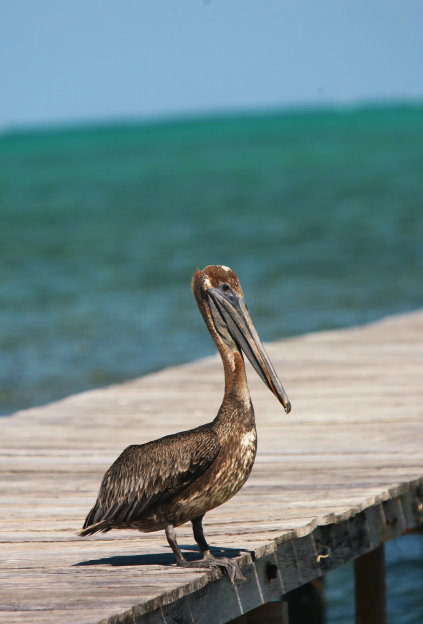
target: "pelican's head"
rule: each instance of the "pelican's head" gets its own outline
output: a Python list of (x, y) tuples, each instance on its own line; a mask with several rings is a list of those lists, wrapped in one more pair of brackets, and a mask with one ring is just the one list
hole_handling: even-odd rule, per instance
[(256, 371), (268, 387), (283, 405), (286, 413), (290, 413), (291, 405), (284, 389), (273, 367), (261, 342), (248, 311), (239, 279), (231, 269), (222, 265), (212, 265), (194, 272), (192, 283), (193, 292), (206, 323), (220, 351), (237, 351), (245, 354)]

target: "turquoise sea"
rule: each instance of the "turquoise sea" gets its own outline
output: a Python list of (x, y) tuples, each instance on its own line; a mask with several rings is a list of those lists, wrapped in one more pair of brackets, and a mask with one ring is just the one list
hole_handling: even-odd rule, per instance
[[(211, 353), (213, 349), (189, 290), (192, 269), (213, 263), (229, 265), (240, 275), (252, 314), (264, 341), (315, 330), (358, 324), (423, 305), (423, 105), (393, 106), (262, 113), (134, 123), (7, 132), (0, 135), (0, 414), (5, 414), (93, 387), (112, 383)], [(391, 606), (391, 624), (423, 623), (422, 576), (423, 560), (419, 538), (409, 537), (387, 548), (391, 568), (404, 566), (420, 584), (406, 607)], [(349, 621), (343, 606), (348, 581), (329, 585), (330, 623)]]

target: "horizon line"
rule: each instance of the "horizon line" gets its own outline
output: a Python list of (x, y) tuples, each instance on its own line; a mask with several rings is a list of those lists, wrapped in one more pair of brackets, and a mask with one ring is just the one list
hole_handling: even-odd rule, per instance
[(116, 115), (96, 117), (89, 116), (75, 119), (67, 118), (60, 120), (22, 122), (0, 125), (0, 137), (22, 134), (29, 134), (47, 132), (74, 131), (94, 129), (104, 129), (111, 127), (138, 125), (153, 126), (180, 123), (186, 123), (217, 119), (284, 114), (307, 114), (317, 112), (338, 112), (342, 113), (367, 109), (405, 107), (403, 108), (417, 108), (423, 106), (423, 96), (411, 96), (394, 98), (367, 98), (352, 100), (330, 100), (323, 102), (303, 102), (263, 106), (259, 105), (251, 105), (235, 107), (226, 107), (211, 109), (194, 109), (190, 110), (140, 114)]

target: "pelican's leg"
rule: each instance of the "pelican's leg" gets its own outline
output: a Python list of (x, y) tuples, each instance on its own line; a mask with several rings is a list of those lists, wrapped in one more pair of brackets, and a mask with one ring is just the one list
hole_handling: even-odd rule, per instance
[(178, 565), (183, 566), (189, 565), (181, 551), (179, 546), (177, 542), (175, 529), (172, 524), (168, 524), (165, 528), (165, 531), (168, 542), (172, 550), (175, 555)]
[(236, 580), (245, 580), (238, 563), (234, 560), (222, 557), (223, 558), (217, 558), (211, 553), (210, 548), (204, 536), (202, 524), (203, 515), (192, 520), (192, 524), (194, 537), (199, 547), (203, 557), (203, 565), (212, 566), (217, 566), (225, 569), (232, 583)]
[(182, 567), (205, 568), (218, 567), (223, 568), (227, 573), (232, 583), (236, 580), (245, 580), (245, 579), (236, 561), (226, 558), (215, 558), (212, 554), (208, 545), (204, 537), (202, 526), (202, 516), (192, 521), (195, 540), (199, 546), (202, 553), (203, 557), (200, 561), (187, 561), (181, 551), (177, 542), (175, 529), (171, 523), (165, 527), (165, 531), (168, 542), (176, 558), (178, 565)]
[(202, 524), (203, 515), (192, 520), (193, 533), (195, 540), (198, 545), (203, 556), (211, 555), (210, 548), (204, 536)]

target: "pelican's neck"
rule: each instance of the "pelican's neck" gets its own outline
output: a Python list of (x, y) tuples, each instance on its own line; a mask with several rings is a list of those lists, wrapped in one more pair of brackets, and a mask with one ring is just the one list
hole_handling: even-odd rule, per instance
[(244, 361), (240, 351), (224, 350), (219, 349), (223, 364), (224, 369), (225, 383), (224, 401), (227, 400), (234, 399), (248, 405), (250, 404), (250, 395), (248, 387)]
[(225, 388), (224, 397), (214, 423), (221, 436), (223, 441), (230, 439), (235, 434), (243, 435), (255, 429), (254, 409), (252, 405), (248, 388), (244, 363), (241, 353), (237, 351), (225, 350), (219, 349), (223, 362), (225, 378)]
[(216, 345), (221, 357), (224, 369), (225, 383), (225, 389), (223, 405), (233, 400), (244, 403), (247, 407), (251, 405), (250, 395), (248, 388), (244, 361), (241, 352), (237, 350), (234, 343), (232, 348), (223, 341), (216, 330), (209, 308), (204, 297), (202, 297), (199, 291), (199, 287), (194, 284), (193, 289), (196, 300), (210, 334)]

